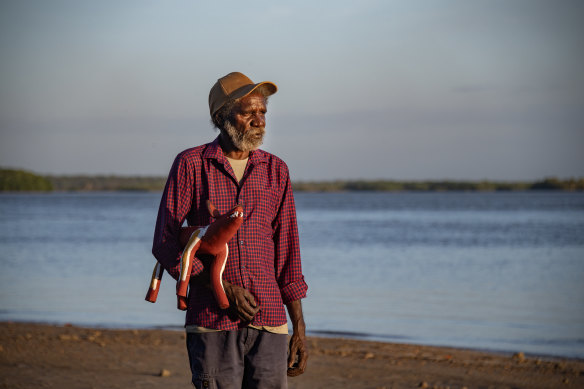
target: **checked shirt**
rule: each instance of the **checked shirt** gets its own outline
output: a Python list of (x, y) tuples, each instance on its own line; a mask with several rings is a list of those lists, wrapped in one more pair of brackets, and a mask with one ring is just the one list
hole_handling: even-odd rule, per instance
[[(229, 254), (223, 277), (227, 281), (250, 291), (261, 308), (250, 324), (257, 326), (280, 326), (287, 322), (284, 304), (306, 297), (307, 286), (302, 273), (295, 206), (288, 169), (285, 163), (276, 156), (261, 150), (251, 151), (243, 177), (239, 184), (227, 159), (223, 154), (217, 138), (211, 143), (186, 150), (177, 156), (171, 169), (161, 201), (153, 241), (153, 254), (175, 280), (180, 274), (179, 265), (182, 249), (178, 242), (179, 230), (185, 220), (191, 226), (206, 226), (212, 221), (205, 204), (208, 198), (222, 214), (230, 210), (238, 203), (244, 208), (244, 221), (237, 233), (228, 243)], [(221, 330), (235, 330), (248, 325), (228, 315), (228, 310), (219, 309), (211, 290), (193, 281), (190, 286), (186, 324)], [(203, 269), (203, 261), (195, 259), (191, 276), (199, 274)]]

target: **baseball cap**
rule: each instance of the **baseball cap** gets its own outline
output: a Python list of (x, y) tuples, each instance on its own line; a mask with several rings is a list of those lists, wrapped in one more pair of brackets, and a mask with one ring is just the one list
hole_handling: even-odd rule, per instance
[(211, 89), (209, 95), (209, 106), (211, 117), (226, 103), (231, 99), (235, 100), (243, 97), (249, 94), (264, 84), (268, 92), (268, 96), (277, 92), (277, 86), (273, 83), (269, 81), (264, 81), (259, 83), (255, 83), (245, 75), (239, 72), (232, 72), (223, 77), (218, 79)]

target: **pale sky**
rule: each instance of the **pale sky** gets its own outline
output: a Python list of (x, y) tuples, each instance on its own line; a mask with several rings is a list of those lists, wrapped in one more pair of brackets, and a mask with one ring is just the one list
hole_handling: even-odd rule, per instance
[(53, 174), (113, 174), (166, 175), (177, 152), (213, 140), (217, 135), (210, 125), (207, 97), (216, 79), (232, 71), (242, 71), (255, 81), (273, 80), (280, 88), (268, 105), (266, 149), (287, 161), (294, 180), (391, 179), (532, 180), (550, 176), (584, 178), (584, 1), (574, 0), (313, 1), (276, 2), (272, 1), (94, 1), (0, 0), (0, 166)]

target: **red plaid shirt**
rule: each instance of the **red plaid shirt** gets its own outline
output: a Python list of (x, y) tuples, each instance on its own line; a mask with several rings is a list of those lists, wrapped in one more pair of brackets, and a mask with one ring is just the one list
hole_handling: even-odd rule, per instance
[[(285, 163), (276, 156), (261, 150), (251, 152), (242, 180), (238, 183), (229, 162), (223, 154), (217, 138), (211, 143), (186, 150), (177, 156), (171, 169), (161, 201), (153, 241), (153, 255), (176, 280), (180, 272), (179, 263), (182, 250), (178, 242), (179, 230), (185, 219), (190, 226), (204, 226), (210, 223), (211, 219), (206, 207), (206, 200), (210, 199), (221, 213), (225, 213), (238, 203), (244, 207), (244, 221), (237, 233), (228, 243), (229, 254), (223, 277), (227, 281), (245, 288), (251, 292), (260, 308), (251, 324), (258, 326), (277, 326), (285, 324), (287, 319), (283, 304), (306, 297), (307, 286), (302, 273), (295, 207), (288, 169)], [(219, 308), (210, 290), (192, 282), (185, 325), (194, 325), (223, 330), (234, 330), (246, 325), (228, 315), (228, 311)], [(201, 260), (194, 260), (192, 277), (204, 270)]]

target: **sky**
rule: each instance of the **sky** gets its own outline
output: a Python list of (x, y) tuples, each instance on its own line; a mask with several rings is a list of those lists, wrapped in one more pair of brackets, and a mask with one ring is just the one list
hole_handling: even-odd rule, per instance
[(270, 80), (280, 89), (269, 101), (264, 149), (286, 160), (294, 180), (375, 179), (414, 180), (535, 180), (547, 177), (584, 177), (584, 2), (576, 0), (510, 0), (314, 1), (196, 1), (106, 0), (94, 1), (0, 0), (0, 166), (50, 174), (167, 175), (175, 155), (185, 149), (212, 141), (218, 135), (209, 122), (208, 92), (217, 79), (232, 71), (243, 72), (256, 82)]

